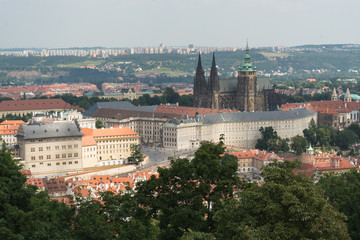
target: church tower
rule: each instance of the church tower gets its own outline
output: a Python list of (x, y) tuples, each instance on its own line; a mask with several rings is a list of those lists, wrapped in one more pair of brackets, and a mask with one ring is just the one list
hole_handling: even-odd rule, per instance
[(336, 91), (336, 89), (334, 86), (333, 92), (331, 96), (331, 101), (337, 101), (338, 99)]
[(240, 111), (244, 111), (249, 112), (257, 110), (255, 105), (256, 101), (257, 85), (257, 74), (256, 67), (251, 65), (249, 50), (248, 43), (247, 41), (246, 48), (246, 52), (244, 60), (239, 68), (238, 73), (237, 99), (236, 101), (237, 107)]
[(350, 88), (347, 88), (344, 98), (344, 102), (351, 102), (352, 100), (351, 95), (349, 89)]
[(196, 74), (194, 81), (194, 88), (193, 92), (194, 100), (194, 106), (203, 106), (207, 104), (207, 103), (203, 101), (208, 97), (206, 96), (208, 91), (206, 84), (204, 72), (201, 61), (201, 55), (199, 54), (197, 67)]
[(218, 74), (215, 59), (215, 53), (213, 53), (212, 67), (211, 67), (209, 83), (209, 90), (211, 97), (211, 103), (210, 107), (215, 109), (219, 108), (219, 101), (220, 87)]

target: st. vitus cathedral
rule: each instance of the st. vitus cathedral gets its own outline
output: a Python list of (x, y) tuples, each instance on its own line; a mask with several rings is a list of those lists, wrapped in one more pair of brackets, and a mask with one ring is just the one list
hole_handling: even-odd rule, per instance
[(250, 61), (249, 47), (247, 43), (245, 58), (238, 70), (238, 78), (223, 79), (219, 79), (215, 61), (215, 53), (213, 56), (212, 65), (209, 79), (206, 79), (204, 73), (201, 62), (201, 57), (199, 54), (198, 64), (194, 81), (194, 107), (199, 107), (219, 109), (235, 109), (248, 112), (257, 111), (269, 111), (274, 110), (283, 103), (284, 98), (279, 94), (276, 93), (267, 78), (257, 78), (257, 73), (256, 68)]

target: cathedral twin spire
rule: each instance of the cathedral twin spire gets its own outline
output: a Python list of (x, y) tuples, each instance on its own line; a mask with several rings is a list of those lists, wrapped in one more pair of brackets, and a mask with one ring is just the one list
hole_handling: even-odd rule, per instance
[(205, 79), (204, 72), (201, 61), (201, 55), (199, 54), (197, 70), (196, 69), (196, 74), (194, 86), (194, 92), (197, 91), (201, 91), (208, 90), (212, 92), (216, 91), (220, 91), (219, 79), (215, 60), (215, 55), (213, 52), (212, 68), (211, 66), (210, 74), (210, 78), (207, 85)]

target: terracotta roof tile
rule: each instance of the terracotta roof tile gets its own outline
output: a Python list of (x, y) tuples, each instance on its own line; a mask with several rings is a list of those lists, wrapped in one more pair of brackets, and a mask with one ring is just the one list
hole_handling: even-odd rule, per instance
[(125, 137), (130, 135), (135, 136), (133, 135), (139, 136), (138, 133), (137, 133), (129, 128), (125, 127), (122, 127), (116, 126), (112, 128), (94, 129), (86, 128), (82, 129), (82, 132), (87, 136), (100, 137), (119, 136), (123, 136)]
[(82, 137), (82, 146), (84, 147), (88, 146), (92, 146), (96, 145), (96, 142), (93, 136), (86, 135)]
[(0, 111), (12, 111), (31, 110), (39, 110), (60, 109), (79, 109), (79, 107), (76, 107), (69, 104), (65, 102), (61, 99), (37, 99), (33, 100), (24, 100), (8, 101), (4, 101), (0, 102)]

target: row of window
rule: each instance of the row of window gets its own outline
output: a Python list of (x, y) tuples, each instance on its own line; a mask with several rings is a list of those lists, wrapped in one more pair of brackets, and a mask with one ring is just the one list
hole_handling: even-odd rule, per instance
[[(61, 145), (61, 149), (68, 149), (77, 148), (79, 147), (78, 144), (73, 144), (75, 145)], [(39, 146), (38, 151), (44, 151), (45, 148), (47, 152), (48, 151), (51, 151), (51, 146), (46, 146), (46, 148), (42, 147), (40, 147)], [(55, 146), (55, 150), (59, 150), (60, 148), (60, 146)], [(35, 152), (36, 150), (36, 148), (31, 148), (31, 152)]]
[(104, 151), (106, 150), (102, 151), (98, 151), (98, 154), (102, 154), (103, 152), (103, 154), (110, 153), (117, 153), (115, 152), (119, 153), (124, 152), (129, 152), (129, 149), (123, 149), (121, 150), (108, 150)]
[[(99, 144), (100, 143), (115, 143), (122, 142), (135, 141), (138, 139), (130, 139), (126, 138), (128, 139), (124, 139), (120, 140), (122, 139), (118, 140), (120, 139), (112, 140), (100, 140)], [(98, 137), (101, 138), (103, 137)]]
[(79, 138), (74, 137), (76, 138), (56, 138), (42, 139), (35, 140), (33, 139), (29, 141), (31, 142), (38, 142), (49, 141), (47, 142), (54, 141), (65, 141), (76, 140)]
[(104, 145), (102, 146), (100, 145), (99, 144), (98, 149), (102, 150), (100, 149), (108, 149), (121, 148), (125, 148), (129, 147), (129, 144), (111, 144), (109, 145)]
[[(66, 154), (66, 153), (62, 154), (61, 153), (61, 158), (65, 158), (78, 157), (78, 153), (73, 153), (75, 154), (70, 153)], [(46, 155), (46, 159), (48, 160), (52, 159), (51, 155)], [(42, 155), (38, 157), (38, 160), (44, 160), (44, 155), (43, 157)], [(60, 154), (56, 154), (55, 157), (56, 159), (60, 159)], [(31, 160), (36, 160), (36, 157), (35, 156), (31, 156)]]
[[(66, 164), (71, 165), (73, 164), (73, 163), (72, 161), (68, 161), (70, 162), (62, 162), (62, 165), (68, 165)], [(56, 165), (59, 166), (61, 165), (60, 162), (56, 162)], [(47, 166), (52, 166), (52, 163), (47, 163)], [(36, 164), (31, 165), (32, 168), (35, 168), (36, 166)], [(74, 163), (74, 164), (78, 164), (78, 161), (74, 161)], [(44, 165), (44, 163), (39, 163), (39, 165)]]

